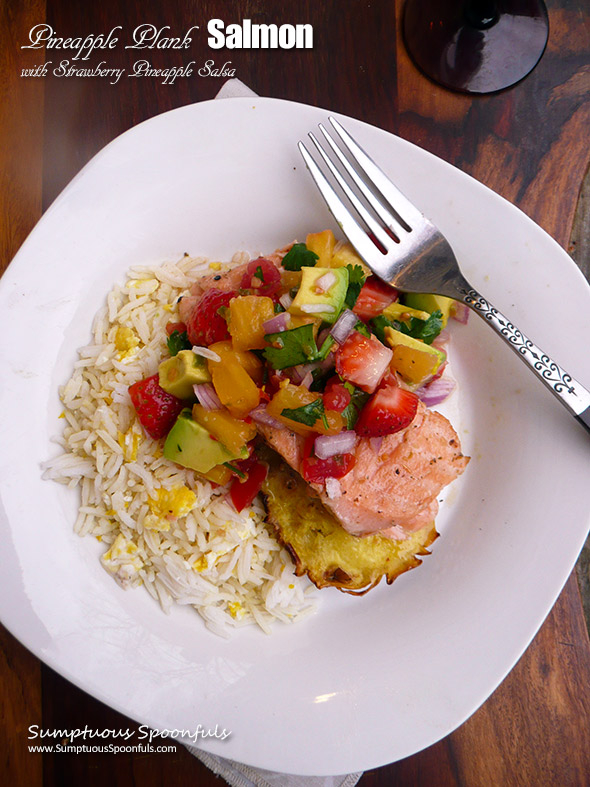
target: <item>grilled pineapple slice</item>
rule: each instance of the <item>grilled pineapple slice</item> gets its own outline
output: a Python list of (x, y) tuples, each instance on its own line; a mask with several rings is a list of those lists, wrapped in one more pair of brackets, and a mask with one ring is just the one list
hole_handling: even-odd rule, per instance
[(279, 541), (288, 549), (295, 563), (297, 577), (306, 574), (318, 588), (335, 587), (344, 592), (361, 595), (377, 585), (384, 576), (389, 585), (400, 574), (417, 566), (422, 562), (418, 556), (429, 555), (428, 548), (438, 536), (434, 523), (416, 532), (403, 541), (396, 541), (378, 534), (360, 537), (348, 534), (317, 497), (311, 497), (309, 487), (297, 473), (275, 456), (269, 461), (270, 469), (262, 490), (267, 514), (267, 523), (272, 526)]

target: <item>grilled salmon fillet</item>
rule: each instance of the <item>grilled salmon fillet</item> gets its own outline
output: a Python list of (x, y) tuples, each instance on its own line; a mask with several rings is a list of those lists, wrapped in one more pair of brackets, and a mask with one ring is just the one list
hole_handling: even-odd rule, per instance
[[(404, 430), (384, 437), (376, 452), (375, 441), (362, 437), (355, 450), (355, 465), (349, 473), (339, 480), (340, 496), (329, 497), (323, 485), (310, 484), (323, 503), (349, 533), (360, 536), (379, 532), (396, 539), (402, 539), (433, 521), (438, 511), (437, 497), (441, 490), (463, 472), (469, 461), (462, 453), (459, 438), (449, 421), (439, 413), (428, 409), (420, 401), (414, 421)], [(301, 465), (304, 438), (286, 429), (281, 429), (259, 424), (258, 429), (270, 446), (298, 472)]]

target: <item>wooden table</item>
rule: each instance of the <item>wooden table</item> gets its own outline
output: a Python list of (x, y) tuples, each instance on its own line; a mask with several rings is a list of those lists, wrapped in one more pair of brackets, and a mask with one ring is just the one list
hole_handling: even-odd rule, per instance
[[(2, 120), (0, 126), (0, 217), (1, 264), (4, 269), (46, 207), (95, 152), (132, 125), (174, 107), (214, 97), (224, 79), (193, 76), (165, 86), (158, 78), (122, 78), (115, 86), (100, 78), (20, 77), (21, 69), (64, 58), (67, 54), (21, 49), (32, 26), (47, 21), (61, 37), (105, 33), (119, 24), (128, 35), (138, 24), (171, 25), (170, 35), (182, 35), (193, 23), (202, 25), (189, 51), (165, 50), (142, 53), (157, 67), (181, 66), (193, 60), (200, 66), (212, 58), (218, 68), (229, 60), (238, 77), (260, 94), (310, 103), (357, 117), (405, 137), (465, 170), (519, 206), (568, 249), (581, 186), (590, 158), (590, 7), (586, 0), (547, 0), (551, 26), (549, 45), (541, 63), (524, 82), (500, 94), (476, 98), (450, 93), (428, 82), (410, 63), (398, 33), (402, 0), (325, 0), (321, 2), (287, 0), (280, 5), (265, 0), (179, 0), (168, 8), (156, 0), (123, 0), (73, 4), (63, 0), (6, 0), (0, 8), (0, 87)], [(361, 785), (584, 785), (590, 782), (590, 649), (577, 583), (572, 575), (535, 640), (499, 689), (459, 730), (432, 747), (405, 760), (363, 775)], [(92, 785), (219, 784), (209, 771), (181, 747), (169, 755), (34, 755), (27, 752), (26, 730), (34, 722), (48, 728), (88, 726), (98, 729), (119, 728), (131, 723), (66, 682), (25, 650), (9, 633), (3, 630), (0, 654), (2, 770), (6, 785)], [(207, 20), (219, 17), (228, 22), (249, 18), (256, 22), (308, 22), (314, 25), (314, 50), (209, 50), (204, 29)], [(106, 60), (110, 66), (130, 68), (139, 53), (119, 47), (91, 55), (88, 66)]]

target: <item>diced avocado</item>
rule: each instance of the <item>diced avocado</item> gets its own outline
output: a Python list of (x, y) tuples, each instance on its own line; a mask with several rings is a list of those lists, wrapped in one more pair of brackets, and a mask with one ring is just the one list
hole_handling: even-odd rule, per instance
[(442, 312), (443, 327), (446, 326), (454, 301), (454, 300), (445, 296), (430, 294), (423, 294), (409, 293), (404, 295), (404, 300), (407, 306), (428, 312), (430, 314), (438, 310)]
[(412, 384), (420, 384), (424, 382), (436, 373), (446, 358), (445, 353), (434, 347), (390, 327), (385, 327), (384, 332), (386, 340), (393, 351), (393, 355), (390, 366), (401, 375), (403, 379)]
[(160, 387), (169, 393), (181, 399), (188, 399), (193, 397), (193, 385), (211, 382), (211, 377), (208, 370), (205, 359), (186, 349), (180, 351), (174, 356), (162, 362), (158, 370)]
[(394, 302), (388, 306), (383, 310), (383, 315), (391, 320), (402, 321), (400, 322), (408, 321), (411, 317), (426, 321), (431, 316), (428, 312), (420, 310), (398, 302)]
[[(329, 324), (335, 322), (344, 304), (348, 287), (349, 275), (347, 268), (320, 268), (316, 267), (303, 267), (301, 285), (288, 311), (294, 315), (318, 317)], [(326, 280), (318, 286), (318, 282), (326, 276), (333, 282), (326, 288), (321, 286)]]
[(180, 414), (166, 439), (163, 451), (165, 458), (185, 467), (190, 468), (200, 473), (208, 473), (213, 467), (236, 459), (247, 458), (248, 453), (246, 448), (233, 452), (211, 435), (203, 426), (192, 420), (190, 409), (185, 408)]

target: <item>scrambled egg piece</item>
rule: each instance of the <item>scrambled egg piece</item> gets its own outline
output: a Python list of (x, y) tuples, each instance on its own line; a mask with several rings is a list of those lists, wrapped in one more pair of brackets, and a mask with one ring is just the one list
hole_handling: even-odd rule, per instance
[(170, 522), (187, 515), (194, 507), (197, 501), (197, 495), (186, 486), (178, 486), (168, 490), (160, 486), (156, 491), (156, 498), (149, 498), (148, 503), (151, 513), (145, 517), (144, 526), (154, 530), (166, 531), (170, 529)]
[(102, 555), (101, 560), (103, 566), (108, 572), (112, 574), (119, 584), (126, 589), (141, 583), (141, 579), (138, 572), (144, 566), (141, 557), (137, 554), (138, 550), (137, 544), (127, 539), (120, 533), (115, 540), (107, 552)]
[(130, 328), (126, 326), (120, 325), (117, 329), (115, 337), (115, 347), (121, 352), (131, 350), (139, 344), (139, 340), (134, 331)]
[(141, 436), (138, 432), (133, 431), (133, 427), (124, 433), (118, 431), (118, 442), (122, 449), (126, 461), (134, 461), (137, 459), (138, 449), (141, 442)]

